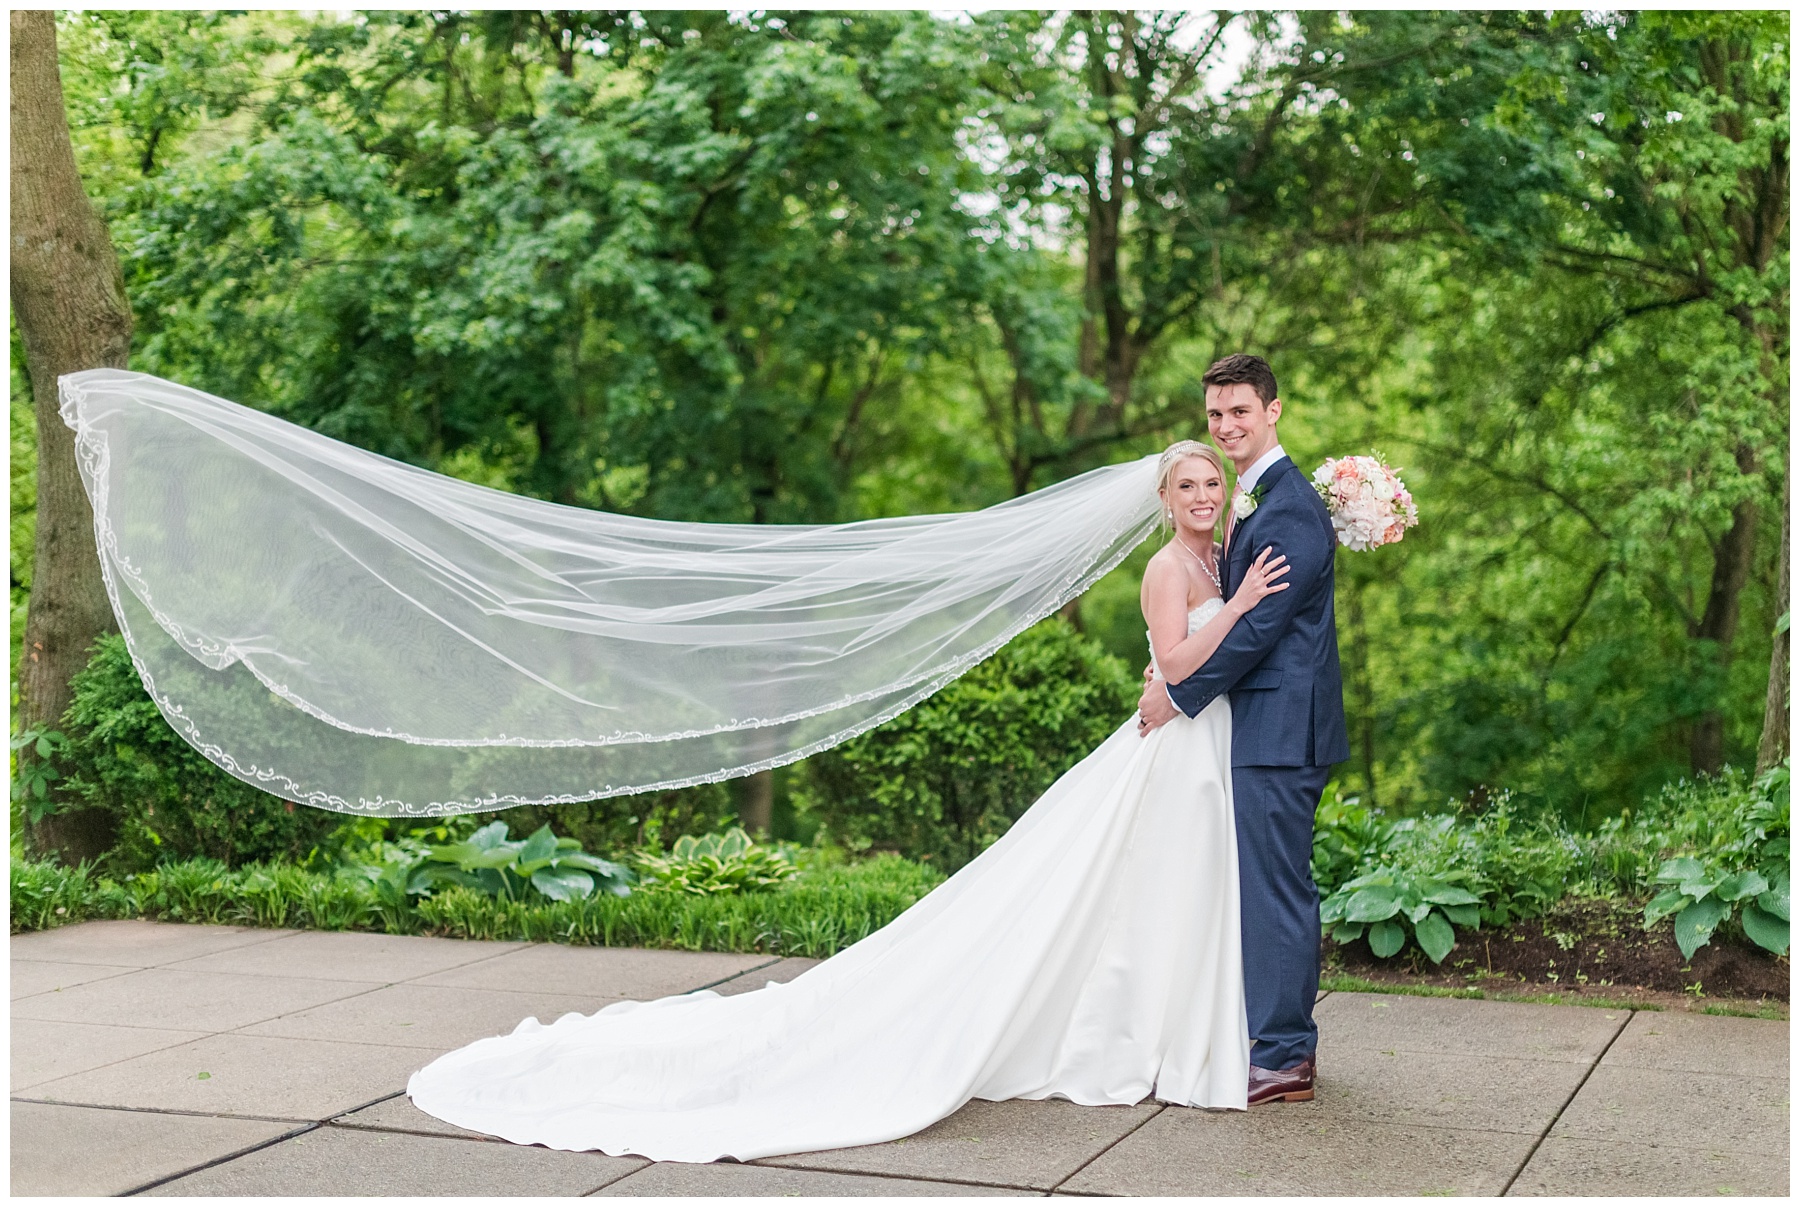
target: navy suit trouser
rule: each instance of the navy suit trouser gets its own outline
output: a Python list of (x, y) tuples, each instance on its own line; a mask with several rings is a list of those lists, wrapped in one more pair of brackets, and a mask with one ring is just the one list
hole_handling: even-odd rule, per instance
[(1318, 893), (1310, 869), (1314, 817), (1331, 769), (1327, 767), (1232, 767), (1239, 870), (1245, 995), (1252, 1064), (1267, 1069), (1285, 1069), (1313, 1057), (1318, 1042), (1313, 1010), (1318, 988), (1321, 936)]

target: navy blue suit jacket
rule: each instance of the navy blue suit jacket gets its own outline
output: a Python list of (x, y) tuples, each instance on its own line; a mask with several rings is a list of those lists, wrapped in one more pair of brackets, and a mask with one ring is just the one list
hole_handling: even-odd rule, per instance
[(1194, 674), (1168, 688), (1172, 701), (1192, 717), (1223, 693), (1229, 693), (1233, 717), (1232, 762), (1234, 766), (1298, 767), (1326, 766), (1349, 759), (1334, 611), (1334, 557), (1336, 541), (1324, 501), (1290, 459), (1282, 456), (1259, 479), (1260, 503), (1233, 531), (1222, 584), (1229, 599), (1259, 552), (1266, 548), (1288, 559), (1287, 590), (1266, 596), (1236, 623), (1216, 651)]

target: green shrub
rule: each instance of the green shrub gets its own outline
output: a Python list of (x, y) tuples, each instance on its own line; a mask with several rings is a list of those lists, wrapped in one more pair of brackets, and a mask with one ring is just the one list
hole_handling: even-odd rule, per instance
[(1716, 776), (1676, 780), (1637, 807), (1603, 823), (1587, 843), (1582, 871), (1592, 893), (1634, 896), (1649, 892), (1666, 861), (1689, 855), (1729, 873), (1756, 869), (1778, 854), (1785, 862), (1789, 833), (1789, 769), (1787, 760), (1758, 779), (1730, 766)]
[(628, 894), (631, 876), (627, 868), (582, 851), (579, 842), (571, 838), (558, 838), (546, 823), (524, 840), (507, 840), (508, 823), (496, 820), (458, 841), (425, 848), (418, 860), (402, 858), (406, 866), (405, 881), (408, 893), (424, 893), (439, 885), (454, 885), (513, 901), (525, 901), (528, 891), (546, 899), (559, 901), (589, 897), (599, 888), (620, 895)]
[(1514, 919), (1539, 916), (1567, 893), (1571, 871), (1580, 860), (1577, 842), (1552, 824), (1524, 822), (1504, 792), (1481, 814), (1444, 813), (1387, 821), (1352, 800), (1338, 799), (1321, 807), (1314, 837), (1313, 873), (1321, 888), (1321, 920), (1338, 943), (1367, 937), (1376, 956), (1396, 955), (1410, 936), (1434, 963), (1441, 962), (1455, 944), (1455, 928), (1472, 929), (1482, 924), (1505, 925)]
[[(1654, 831), (1658, 813), (1651, 811), (1648, 825), (1640, 818), (1639, 833), (1647, 840), (1653, 833), (1666, 854), (1669, 842), (1684, 840), (1689, 852), (1662, 860), (1650, 883), (1665, 886), (1644, 908), (1646, 928), (1673, 914), (1676, 940), (1686, 958), (1708, 943), (1720, 925), (1733, 926), (1753, 942), (1776, 955), (1785, 955), (1789, 944), (1790, 886), (1789, 764), (1785, 761), (1746, 786), (1738, 773), (1717, 777), (1702, 788), (1699, 799), (1711, 805), (1712, 825), (1702, 832), (1676, 824)], [(1667, 807), (1671, 794), (1676, 798), (1678, 820), (1699, 811), (1681, 799), (1689, 796), (1684, 783), (1657, 804)]]
[(116, 881), (50, 862), (15, 859), (12, 868), (12, 923), (15, 933), (96, 918), (146, 917), (176, 921), (362, 930), (399, 934), (427, 933), (454, 937), (828, 956), (885, 926), (944, 879), (939, 871), (889, 855), (841, 866), (814, 865), (770, 892), (698, 895), (675, 892), (636, 893), (623, 898), (606, 892), (564, 901), (507, 899), (456, 884), (422, 897), (389, 896), (355, 869), (314, 870), (282, 863), (232, 868), (217, 860), (204, 858), (172, 863)]
[(737, 823), (738, 812), (729, 783), (710, 783), (677, 790), (632, 795), (587, 802), (542, 806), (524, 806), (474, 816), (477, 825), (505, 819), (517, 833), (529, 833), (549, 824), (557, 834), (574, 839), (587, 851), (616, 852), (640, 846), (666, 845), (678, 836), (716, 832)]
[(866, 734), (799, 764), (794, 784), (795, 810), (820, 823), (822, 835), (853, 850), (886, 849), (952, 869), (962, 866), (1002, 835), (1056, 778), (1088, 753), (1129, 716), (1141, 689), (1132, 668), (1054, 617), (1021, 634), (998, 653), (920, 705)]
[(136, 912), (130, 894), (114, 882), (96, 878), (87, 864), (72, 868), (53, 861), (26, 860), (14, 855), (11, 861), (10, 886), (10, 919), (12, 933), (41, 930), (71, 922), (91, 919), (129, 917)]
[(800, 870), (788, 849), (756, 844), (742, 828), (734, 828), (723, 834), (678, 837), (669, 855), (642, 854), (637, 861), (644, 889), (706, 895), (770, 890), (793, 878)]
[(302, 858), (341, 821), (339, 815), (293, 804), (257, 789), (216, 767), (170, 728), (144, 690), (121, 636), (111, 634), (97, 642), (88, 665), (72, 680), (73, 700), (64, 718), (65, 745), (57, 755), (65, 792), (110, 815), (115, 829), (114, 845), (103, 860), (107, 871), (122, 873), (151, 869), (159, 863), (205, 856), (230, 866), (261, 860)]

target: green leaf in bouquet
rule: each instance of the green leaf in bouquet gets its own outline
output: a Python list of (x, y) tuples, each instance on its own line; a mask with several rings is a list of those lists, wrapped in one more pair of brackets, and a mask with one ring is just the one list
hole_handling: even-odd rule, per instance
[(1764, 909), (1756, 901), (1744, 905), (1741, 919), (1746, 935), (1759, 946), (1778, 956), (1786, 954), (1789, 942), (1790, 923), (1787, 919), (1775, 915)]
[(1716, 897), (1710, 897), (1694, 902), (1683, 909), (1675, 918), (1675, 937), (1684, 957), (1691, 959), (1695, 951), (1709, 942), (1715, 928), (1730, 912), (1730, 907)]
[(1386, 958), (1400, 952), (1405, 940), (1405, 931), (1398, 923), (1383, 920), (1375, 922), (1369, 929), (1368, 937), (1371, 950), (1377, 957)]
[(1349, 900), (1345, 914), (1346, 919), (1353, 922), (1381, 922), (1394, 916), (1400, 909), (1399, 892), (1392, 885), (1372, 885), (1357, 890)]
[(1442, 913), (1434, 910), (1423, 919), (1416, 922), (1415, 935), (1420, 947), (1434, 964), (1440, 964), (1453, 947), (1455, 942), (1454, 931)]

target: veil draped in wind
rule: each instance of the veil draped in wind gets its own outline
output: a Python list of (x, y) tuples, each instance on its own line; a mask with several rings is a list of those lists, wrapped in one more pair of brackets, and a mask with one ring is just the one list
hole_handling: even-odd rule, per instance
[(1099, 469), (986, 510), (818, 526), (767, 526), (657, 521), (561, 506), (461, 482), (354, 448), (247, 407), (143, 373), (95, 369), (61, 378), (61, 414), (75, 433), (107, 591), (142, 681), (173, 728), (222, 769), (273, 794), (315, 807), (375, 815), (443, 815), (532, 803), (570, 802), (725, 779), (784, 764), (844, 741), (918, 703), (1096, 581), (1145, 537), (1155, 521), (1156, 457)]

